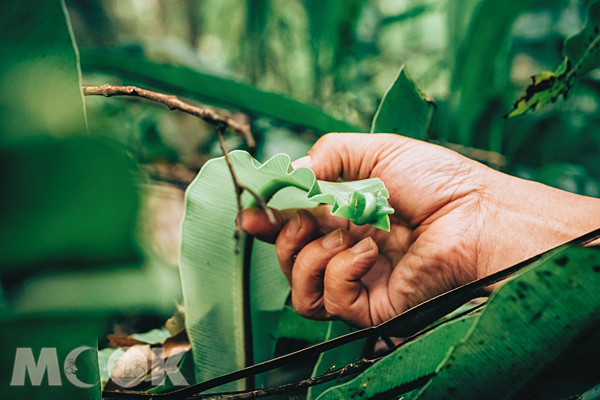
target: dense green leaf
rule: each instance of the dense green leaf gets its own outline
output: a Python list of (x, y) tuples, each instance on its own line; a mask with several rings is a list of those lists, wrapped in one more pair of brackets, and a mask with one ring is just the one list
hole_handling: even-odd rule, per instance
[(372, 122), (371, 133), (396, 133), (405, 136), (422, 140), (426, 140), (429, 127), (435, 108), (433, 101), (429, 100), (418, 88), (411, 78), (405, 66), (402, 66), (395, 79), (388, 89), (383, 98)]
[(248, 113), (271, 117), (285, 123), (307, 127), (321, 133), (334, 132), (359, 132), (361, 129), (334, 118), (315, 108), (277, 94), (264, 92), (233, 80), (205, 74), (186, 67), (160, 63), (147, 60), (141, 57), (131, 56), (113, 51), (99, 50), (88, 50), (82, 51), (81, 64), (84, 72), (104, 71), (118, 76), (125, 79), (127, 84), (137, 85), (146, 88), (150, 87), (173, 94), (193, 98), (206, 103), (227, 107), (235, 108)]
[(589, 5), (586, 24), (581, 31), (565, 39), (563, 50), (565, 59), (554, 72), (546, 71), (532, 77), (532, 83), (526, 90), (526, 94), (515, 102), (514, 108), (506, 117), (511, 117), (524, 114), (530, 111), (534, 111), (554, 102), (561, 96), (566, 98), (577, 77), (583, 76), (600, 65), (600, 2), (594, 2)]
[[(234, 224), (237, 208), (233, 185), (225, 159), (221, 157), (207, 162), (186, 192), (186, 212), (182, 227), (182, 242), (180, 264), (186, 308), (186, 325), (197, 365), (197, 380), (202, 381), (245, 366), (243, 298), (243, 255), (235, 253), (236, 244), (233, 238)], [(229, 155), (239, 181), (268, 199), (281, 189), (289, 186), (301, 189), (279, 194), (278, 205), (288, 208), (305, 206), (307, 198), (317, 203), (324, 202), (333, 206), (332, 214), (348, 218), (357, 223), (370, 223), (383, 229), (389, 229), (388, 213), (393, 212), (387, 205), (387, 192), (379, 179), (343, 183), (317, 182), (313, 172), (305, 167), (292, 169), (288, 155), (278, 155), (262, 165), (245, 152), (235, 151)], [(262, 247), (263, 254), (254, 250), (251, 261), (250, 276), (250, 294), (254, 316), (259, 311), (278, 311), (283, 308), (288, 292), (287, 283), (279, 269), (273, 245), (254, 243)], [(245, 192), (243, 199), (244, 206), (251, 205), (254, 199)], [(207, 342), (208, 337), (216, 337), (219, 341)], [(260, 336), (256, 330), (253, 336), (262, 337), (265, 331)], [(373, 212), (372, 217), (364, 217)], [(262, 272), (252, 272), (255, 268)], [(236, 383), (228, 386), (234, 388)]]

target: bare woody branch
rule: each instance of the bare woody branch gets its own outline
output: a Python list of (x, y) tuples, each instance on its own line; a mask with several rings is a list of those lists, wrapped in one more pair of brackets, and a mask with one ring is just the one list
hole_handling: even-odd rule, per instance
[(83, 92), (85, 96), (102, 96), (106, 97), (119, 96), (130, 96), (148, 99), (162, 104), (173, 110), (178, 110), (198, 117), (205, 121), (218, 127), (227, 127), (244, 137), (249, 147), (253, 148), (255, 144), (248, 125), (239, 123), (228, 117), (222, 116), (211, 109), (196, 107), (182, 101), (173, 95), (168, 95), (138, 88), (133, 86), (113, 86), (107, 84), (100, 86), (83, 86)]

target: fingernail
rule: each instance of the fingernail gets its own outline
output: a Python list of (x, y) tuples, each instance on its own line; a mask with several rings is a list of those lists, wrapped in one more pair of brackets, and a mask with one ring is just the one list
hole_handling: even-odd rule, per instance
[(366, 237), (368, 238), (363, 239), (352, 248), (351, 251), (356, 254), (360, 254), (365, 253), (369, 251), (373, 248), (373, 241), (371, 237)]
[(286, 229), (286, 235), (291, 237), (296, 236), (299, 232), (302, 226), (300, 216), (298, 212), (297, 211), (288, 223)]
[(332, 232), (323, 237), (322, 243), (323, 247), (329, 249), (333, 249), (337, 248), (341, 246), (343, 241), (343, 237), (342, 230), (340, 229), (336, 229), (338, 230)]
[(294, 168), (298, 168), (299, 167), (308, 165), (311, 161), (312, 160), (310, 156), (306, 156), (296, 160), (291, 163)]

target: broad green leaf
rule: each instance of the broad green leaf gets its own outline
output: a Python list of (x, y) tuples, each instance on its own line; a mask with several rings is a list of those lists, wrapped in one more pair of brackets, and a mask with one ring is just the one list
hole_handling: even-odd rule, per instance
[(586, 24), (581, 31), (565, 39), (563, 50), (564, 60), (554, 72), (546, 71), (532, 77), (532, 83), (526, 90), (526, 94), (515, 102), (514, 109), (507, 114), (507, 118), (524, 114), (530, 111), (534, 111), (554, 102), (561, 96), (566, 99), (571, 88), (574, 84), (576, 78), (585, 75), (590, 71), (600, 66), (600, 2), (592, 2), (588, 8)]
[(188, 97), (211, 104), (238, 109), (247, 113), (270, 117), (289, 124), (303, 126), (321, 133), (334, 132), (360, 132), (361, 129), (334, 118), (315, 108), (277, 94), (265, 92), (235, 81), (202, 73), (186, 67), (159, 63), (113, 51), (99, 50), (87, 50), (82, 52), (81, 63), (84, 72), (92, 72), (103, 71), (126, 79), (126, 83), (147, 88), (149, 87), (169, 93)]
[[(544, 369), (539, 375), (530, 381), (514, 395), (510, 399), (542, 399), (546, 400), (571, 398), (580, 394), (589, 388), (596, 386), (600, 380), (600, 372), (597, 367), (597, 360), (600, 353), (600, 329), (590, 334), (586, 334), (578, 340), (573, 343), (556, 359), (548, 365)], [(591, 400), (598, 397), (596, 392), (596, 396), (583, 396), (583, 399)]]
[[(197, 366), (197, 381), (203, 381), (245, 366), (244, 337), (243, 291), (244, 285), (244, 255), (235, 253), (236, 244), (233, 239), (234, 223), (237, 210), (233, 184), (225, 161), (223, 157), (207, 162), (186, 192), (186, 212), (182, 225), (182, 243), (180, 257), (180, 266), (186, 310), (186, 325)], [(268, 199), (281, 189), (289, 186), (302, 190), (289, 191), (286, 199), (278, 198), (279, 206), (304, 207), (309, 199), (314, 202), (331, 204), (333, 215), (345, 217), (359, 224), (369, 223), (382, 229), (389, 229), (388, 214), (394, 211), (387, 205), (387, 191), (379, 179), (354, 182), (334, 183), (316, 181), (314, 174), (310, 169), (302, 167), (294, 170), (287, 155), (278, 155), (261, 165), (246, 152), (234, 151), (229, 155), (240, 183), (251, 188)], [(250, 282), (253, 311), (278, 311), (283, 308), (288, 292), (287, 283), (279, 269), (273, 246), (255, 243), (261, 247), (265, 254), (260, 260), (253, 251)], [(254, 199), (245, 192), (243, 199), (244, 206), (250, 206)], [(239, 384), (229, 384), (225, 390), (236, 388)], [(253, 269), (259, 269), (264, 272), (257, 276)], [(254, 337), (261, 337), (258, 332), (254, 330)], [(211, 337), (219, 340), (208, 341)]]
[(421, 386), (435, 373), (438, 366), (446, 357), (448, 353), (458, 342), (464, 338), (479, 318), (480, 314), (474, 314), (444, 323), (433, 330), (405, 344), (400, 348), (377, 363), (348, 383), (334, 387), (326, 391), (320, 396), (319, 400), (350, 398), (358, 400), (372, 398), (376, 396), (383, 398), (392, 398), (413, 389), (412, 384), (417, 384)]
[(508, 0), (504, 1), (488, 0), (483, 0), (476, 6), (466, 39), (456, 55), (456, 64), (453, 83), (453, 91), (461, 96), (458, 108), (458, 136), (459, 144), (466, 146), (472, 146), (473, 127), (482, 110), (482, 106), (495, 94), (496, 90), (494, 84), (497, 59), (505, 55), (503, 43), (514, 19), (533, 4), (533, 0)]
[(427, 133), (435, 108), (433, 101), (429, 100), (419, 89), (411, 78), (405, 66), (402, 66), (399, 71), (394, 81), (385, 93), (373, 120), (371, 129), (371, 133), (396, 133), (404, 136), (423, 140), (427, 140)]
[[(582, 393), (594, 385), (596, 373), (590, 371), (583, 377), (564, 371), (570, 367), (563, 362), (598, 359), (598, 346), (589, 344), (597, 334), (600, 306), (600, 249), (594, 248), (581, 249), (561, 246), (528, 267), (495, 291), (481, 312), (440, 324), (428, 333), (401, 347), (350, 382), (333, 388), (323, 394), (320, 398), (379, 398), (403, 395), (402, 399), (497, 399), (520, 398), (524, 394), (542, 393), (553, 396), (527, 398), (560, 399), (562, 395)], [(546, 390), (544, 378), (553, 378), (552, 389)], [(561, 386), (562, 379), (568, 386)], [(579, 372), (585, 366), (577, 366)]]
[[(596, 249), (567, 248), (555, 252), (502, 287), (492, 295), (477, 324), (466, 339), (457, 345), (437, 370), (437, 374), (423, 390), (418, 399), (437, 399), (451, 393), (454, 398), (466, 399), (495, 398), (506, 398), (514, 394), (563, 353), (583, 335), (597, 329), (598, 317), (600, 310), (600, 292), (598, 288), (600, 281), (600, 251)], [(469, 382), (469, 385), (460, 385), (456, 382)], [(590, 387), (581, 387), (582, 392)]]

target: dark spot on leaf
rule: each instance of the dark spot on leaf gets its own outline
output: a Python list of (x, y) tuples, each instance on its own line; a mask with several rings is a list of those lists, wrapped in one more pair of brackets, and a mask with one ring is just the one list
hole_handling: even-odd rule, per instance
[(593, 42), (594, 39), (593, 36), (590, 36), (589, 39), (590, 43)]
[(480, 340), (478, 343), (479, 345), (483, 345), (485, 343), (484, 340)]
[(451, 368), (452, 364), (447, 364), (443, 367), (446, 369), (447, 369)]
[(533, 315), (530, 321), (531, 322), (533, 322), (541, 318), (542, 314), (542, 312), (540, 311)]
[(514, 302), (518, 301), (517, 300), (516, 297), (512, 296), (510, 296), (510, 300)]
[(521, 299), (524, 299), (525, 297), (525, 296), (521, 291), (517, 289), (516, 292), (517, 296)]
[(554, 261), (556, 265), (563, 267), (566, 266), (566, 265), (568, 262), (569, 261), (567, 256), (562, 256)]
[(599, 33), (599, 28), (596, 24), (594, 27), (594, 30), (595, 34), (599, 34), (600, 32)]
[(449, 387), (448, 389), (448, 393), (451, 395), (453, 395), (458, 389), (455, 387)]
[(393, 132), (396, 133), (398, 132), (398, 128), (393, 128)]
[(572, 327), (570, 324), (566, 324), (568, 325), (565, 325), (565, 329), (569, 330), (573, 328)]
[(531, 307), (529, 305), (525, 304), (524, 306), (523, 304), (523, 308), (527, 311), (529, 311)]
[(518, 286), (524, 290), (528, 290), (528, 285), (526, 283), (522, 282), (518, 282)]
[(592, 268), (594, 272), (599, 273), (600, 273), (600, 265), (594, 265)]
[(550, 276), (553, 274), (549, 271), (546, 270), (542, 272), (545, 276)]

